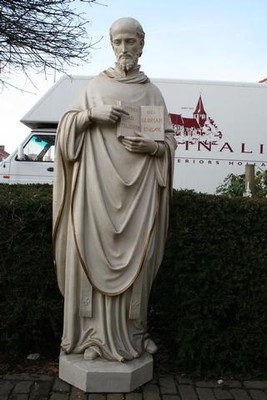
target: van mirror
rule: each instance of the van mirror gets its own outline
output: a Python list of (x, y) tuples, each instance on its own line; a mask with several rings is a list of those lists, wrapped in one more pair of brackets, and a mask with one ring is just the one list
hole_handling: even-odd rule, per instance
[(25, 159), (23, 151), (23, 145), (20, 145), (18, 148), (17, 160), (23, 160)]

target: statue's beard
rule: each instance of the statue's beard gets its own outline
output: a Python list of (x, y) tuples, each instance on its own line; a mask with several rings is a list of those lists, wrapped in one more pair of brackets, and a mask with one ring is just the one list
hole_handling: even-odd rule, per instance
[(119, 57), (118, 62), (120, 69), (126, 73), (133, 69), (137, 64), (138, 62), (138, 56), (126, 55), (127, 56), (123, 55)]

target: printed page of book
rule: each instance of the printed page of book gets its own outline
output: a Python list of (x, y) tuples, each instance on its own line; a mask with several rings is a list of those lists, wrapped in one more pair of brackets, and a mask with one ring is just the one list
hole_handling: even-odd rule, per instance
[(150, 138), (156, 141), (164, 141), (164, 110), (163, 106), (141, 106), (141, 131), (145, 136)]
[(139, 131), (139, 133), (141, 129), (140, 126), (140, 107), (138, 106), (122, 103), (124, 102), (118, 102), (121, 104), (118, 104), (130, 115), (124, 115), (123, 113), (117, 125), (117, 136), (120, 137), (134, 137), (136, 136), (135, 131)]

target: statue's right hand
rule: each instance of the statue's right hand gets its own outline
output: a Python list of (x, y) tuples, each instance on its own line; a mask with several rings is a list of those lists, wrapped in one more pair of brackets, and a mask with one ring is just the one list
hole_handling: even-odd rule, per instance
[(122, 114), (126, 115), (130, 115), (125, 111), (124, 111), (122, 107), (118, 106), (106, 105), (102, 105), (100, 106), (94, 107), (90, 110), (91, 118), (93, 121), (98, 122), (109, 122), (114, 124), (117, 123), (120, 118), (121, 118)]

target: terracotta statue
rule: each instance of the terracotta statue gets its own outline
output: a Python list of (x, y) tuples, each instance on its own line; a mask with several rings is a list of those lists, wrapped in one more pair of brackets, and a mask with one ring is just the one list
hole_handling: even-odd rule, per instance
[[(64, 326), (61, 347), (64, 352), (83, 354), (85, 359), (92, 360), (99, 357), (109, 360), (125, 361), (140, 357), (144, 352), (155, 353), (156, 346), (147, 333), (147, 307), (150, 290), (161, 262), (167, 233), (173, 157), (176, 145), (165, 104), (160, 91), (139, 68), (138, 60), (142, 53), (145, 35), (139, 22), (131, 18), (121, 18), (110, 27), (111, 44), (117, 60), (114, 68), (109, 68), (89, 81), (76, 104), (64, 114), (59, 124), (57, 136), (53, 208), (54, 225), (53, 234), (56, 269), (59, 287), (64, 297)], [(117, 126), (121, 118), (128, 114), (123, 107), (124, 103), (136, 106), (148, 105), (164, 107), (164, 141), (158, 141), (145, 137), (140, 131), (129, 137), (117, 137)]]

